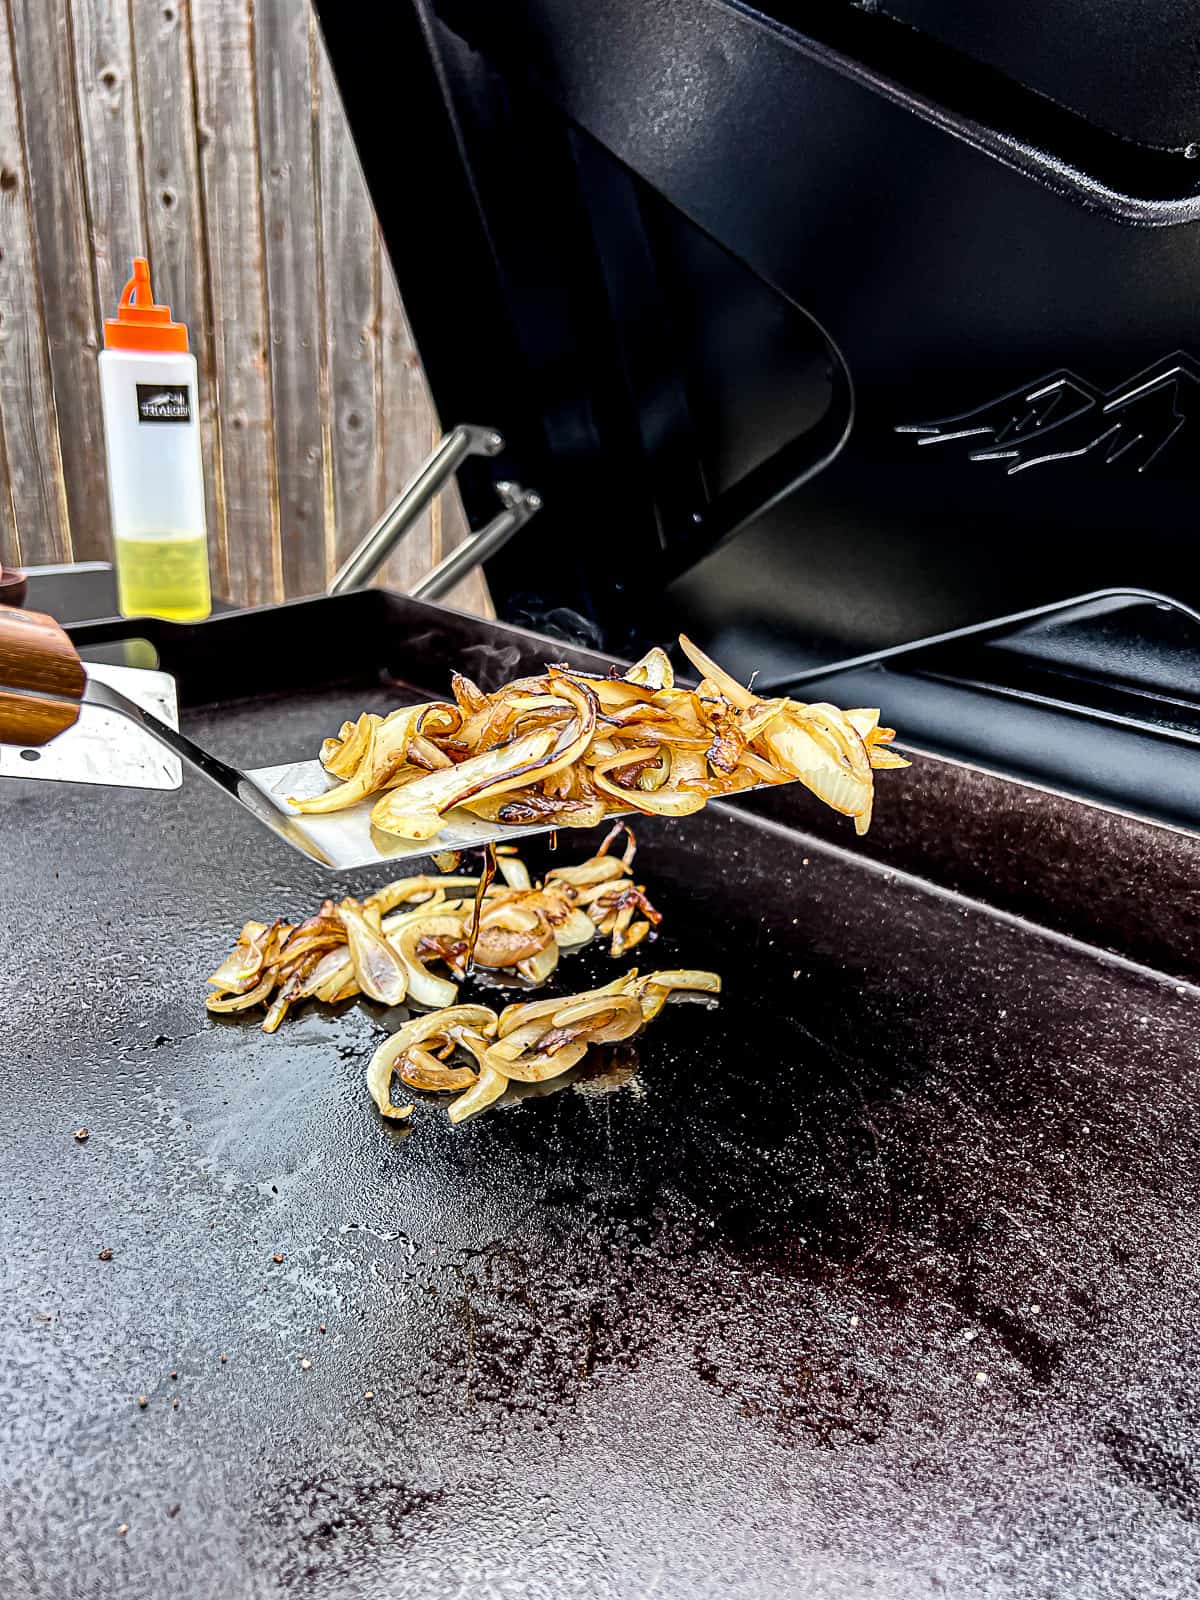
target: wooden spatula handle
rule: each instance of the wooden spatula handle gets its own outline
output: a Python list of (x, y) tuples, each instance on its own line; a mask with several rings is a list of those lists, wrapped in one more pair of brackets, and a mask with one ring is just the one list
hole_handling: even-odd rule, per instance
[(47, 615), (0, 606), (0, 743), (41, 746), (75, 723), (86, 684), (86, 673), (72, 643), (59, 624)]

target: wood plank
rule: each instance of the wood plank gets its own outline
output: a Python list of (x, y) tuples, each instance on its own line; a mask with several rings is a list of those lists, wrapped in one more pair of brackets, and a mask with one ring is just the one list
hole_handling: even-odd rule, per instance
[(9, 0), (20, 112), (23, 125), (51, 375), (59, 425), (73, 555), (81, 560), (107, 557), (110, 541), (98, 375), (98, 327), (67, 0)]
[[(436, 436), (436, 425), (412, 335), (401, 302), (390, 260), (379, 244), (381, 297), (381, 379), (379, 400), (382, 465), (382, 507), (390, 503), (409, 480), (432, 449)], [(381, 572), (379, 583), (406, 592), (433, 564), (433, 520), (428, 510), (409, 533)]]
[[(381, 428), (383, 444), (384, 504), (388, 503), (411, 476), (442, 435), (389, 260), (381, 244)], [(407, 592), (447, 551), (456, 547), (470, 533), (457, 488), (452, 482), (383, 569), (379, 582)], [(446, 603), (477, 615), (495, 615), (482, 572), (469, 573), (446, 598)]]
[(188, 324), (190, 346), (198, 365), (198, 394), (213, 591), (222, 598), (231, 598), (227, 538), (217, 423), (212, 319), (203, 225), (188, 0), (130, 0), (147, 242), (156, 294), (173, 305), (174, 315)]
[[(114, 305), (133, 253), (148, 253), (158, 292), (188, 324), (198, 362), (215, 592), (244, 604), (320, 591), (343, 556), (432, 448), (438, 427), (310, 7), (295, 0), (0, 0), (0, 246), (0, 552), (9, 560), (89, 558), (109, 553), (109, 530), (96, 362), (100, 320)], [(385, 578), (407, 588), (467, 531), (453, 490), (412, 533)], [(486, 591), (475, 576), (452, 599), (475, 610), (486, 605)]]
[(334, 559), (338, 566), (360, 540), (383, 507), (381, 435), (378, 399), (380, 376), (380, 260), (375, 217), (324, 47), (319, 51), (319, 170), (325, 330), (329, 382)]
[[(456, 485), (451, 484), (443, 494), (435, 509), (435, 516), (440, 525), (438, 532), (442, 553), (447, 554), (470, 536), (471, 532)], [(480, 567), (470, 572), (443, 597), (443, 603), (450, 607), (483, 617), (494, 617), (495, 613), (485, 577)], [(501, 506), (497, 500), (497, 511)]]
[(310, 7), (290, 0), (260, 0), (253, 11), (271, 365), (283, 578), (288, 597), (322, 593), (333, 564), (332, 517), (327, 510), (327, 379), (323, 358), (321, 261), (315, 164), (315, 117), (320, 103), (314, 69), (316, 50), (315, 24)]
[(7, 454), (7, 443), (4, 435), (3, 416), (0, 412), (0, 566), (18, 568), (21, 563), (21, 551), (17, 529)]
[(10, 564), (66, 561), (72, 557), (58, 430), (45, 337), (27, 163), (20, 118), (6, 3), (0, 6), (0, 135), (0, 425), (6, 469), (0, 525), (4, 540), (4, 560)]
[(203, 201), (202, 219), (213, 311), (215, 384), (230, 598), (251, 605), (283, 598), (279, 513), (275, 490), (275, 448), (267, 326), (265, 251), (259, 181), (256, 97), (250, 0), (190, 0), (190, 24)]
[(15, 569), (21, 567), (22, 555), (17, 526), (13, 493), (8, 460), (8, 448), (5, 436), (3, 413), (0, 409), (0, 566)]
[(74, 69), (93, 268), (100, 318), (115, 315), (120, 293), (130, 274), (132, 256), (145, 254), (146, 240), (139, 154), (132, 43), (127, 0), (70, 0)]

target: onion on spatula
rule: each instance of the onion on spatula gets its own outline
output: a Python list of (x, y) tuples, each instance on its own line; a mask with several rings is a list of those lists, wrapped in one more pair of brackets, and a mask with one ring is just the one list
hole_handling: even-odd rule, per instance
[(456, 807), (498, 824), (544, 823), (561, 828), (594, 826), (610, 814), (628, 811), (685, 818), (712, 800), (760, 785), (797, 781), (865, 832), (873, 807), (874, 771), (903, 767), (907, 762), (884, 747), (894, 735), (878, 725), (878, 712), (757, 697), (684, 636), (679, 645), (702, 679), (697, 689), (677, 688), (666, 652), (655, 648), (622, 675), (600, 676), (555, 665), (486, 694), (460, 674), (453, 677), (454, 704), (434, 702), (397, 711), (382, 719), (367, 713), (321, 747), (325, 766), (345, 781), (327, 794), (298, 804), (303, 811), (330, 811), (375, 794), (370, 820), (378, 830), (411, 840), (433, 840)]

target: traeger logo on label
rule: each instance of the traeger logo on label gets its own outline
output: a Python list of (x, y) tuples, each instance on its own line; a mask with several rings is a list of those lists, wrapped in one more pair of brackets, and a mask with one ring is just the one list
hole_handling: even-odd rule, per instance
[(189, 389), (187, 385), (169, 385), (140, 383), (136, 383), (138, 417), (139, 423), (188, 423), (191, 419)]

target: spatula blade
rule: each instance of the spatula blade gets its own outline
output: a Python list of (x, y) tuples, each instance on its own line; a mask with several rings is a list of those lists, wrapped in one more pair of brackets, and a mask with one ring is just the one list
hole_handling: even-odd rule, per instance
[[(181, 760), (150, 735), (115, 710), (83, 700), (77, 723), (37, 750), (0, 744), (0, 777), (92, 784), (155, 790), (174, 790), (182, 786)], [(165, 672), (88, 662), (88, 678), (107, 684), (172, 728), (178, 729), (178, 707), (175, 680)]]
[(353, 807), (324, 815), (305, 815), (288, 806), (288, 798), (307, 799), (327, 791), (338, 784), (315, 759), (251, 770), (246, 775), (275, 807), (289, 814), (293, 842), (306, 841), (311, 855), (334, 868), (345, 869), (391, 863), (399, 865), (418, 860), (427, 860), (432, 852), (478, 849), (499, 837), (506, 841), (554, 831), (546, 825), (497, 827), (459, 808), (447, 813), (445, 826), (434, 839), (423, 841), (404, 840), (372, 828), (369, 811), (378, 797), (373, 795)]

